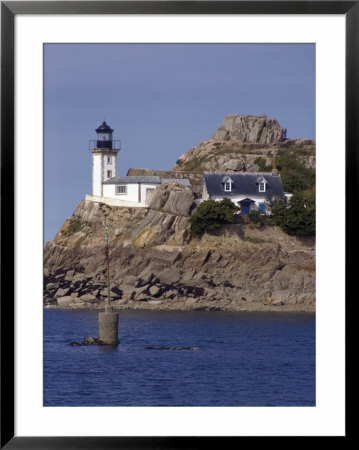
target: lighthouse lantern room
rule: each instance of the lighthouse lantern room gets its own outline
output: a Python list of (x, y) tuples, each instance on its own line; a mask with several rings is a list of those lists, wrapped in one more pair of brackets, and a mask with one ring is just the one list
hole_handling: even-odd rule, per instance
[(113, 141), (113, 129), (103, 121), (103, 123), (95, 130), (97, 134), (97, 139), (94, 141), (90, 141), (90, 148), (93, 160), (92, 187), (92, 195), (97, 196), (103, 196), (103, 190), (102, 183), (105, 181), (116, 176), (117, 161), (117, 154), (120, 150), (120, 141)]

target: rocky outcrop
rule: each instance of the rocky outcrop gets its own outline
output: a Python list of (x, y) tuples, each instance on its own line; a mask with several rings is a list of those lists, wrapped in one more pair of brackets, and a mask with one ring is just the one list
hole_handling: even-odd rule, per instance
[[(189, 214), (193, 205), (193, 197), (189, 188), (171, 183), (160, 187), (152, 199), (152, 208), (135, 209), (112, 207), (87, 201), (80, 202), (71, 218), (67, 219), (54, 240), (47, 243), (44, 255), (44, 297), (45, 307), (78, 308), (102, 308), (107, 295), (106, 279), (104, 222), (109, 225), (110, 273), (111, 284), (110, 295), (111, 302), (117, 309), (126, 308), (217, 310), (315, 310), (315, 253), (313, 240), (300, 240), (287, 235), (277, 228), (267, 227), (257, 228), (242, 222), (226, 226), (213, 234), (206, 234), (200, 239), (189, 239)], [(175, 214), (177, 208), (184, 214)]]
[(230, 115), (229, 115), (226, 115), (222, 124), (213, 136), (213, 140), (221, 141), (244, 142), (258, 143), (268, 145), (283, 141), (286, 136), (286, 130), (280, 127), (277, 120), (269, 118), (265, 116)]
[[(117, 308), (224, 310), (315, 311), (315, 239), (301, 239), (288, 236), (276, 227), (255, 227), (239, 217), (235, 224), (223, 227), (213, 234), (206, 234), (200, 239), (190, 239), (190, 215), (196, 204), (196, 197), (201, 191), (202, 171), (258, 171), (262, 164), (270, 167), (273, 157), (281, 151), (288, 152), (303, 160), (307, 167), (315, 167), (315, 142), (310, 140), (283, 140), (285, 132), (273, 118), (247, 116), (226, 116), (222, 125), (210, 140), (203, 142), (180, 157), (172, 171), (164, 173), (166, 178), (190, 178), (192, 188), (173, 182), (159, 185), (151, 198), (149, 208), (136, 208), (114, 207), (85, 200), (77, 206), (72, 217), (66, 220), (52, 242), (47, 242), (44, 253), (44, 302), (46, 308), (102, 308), (107, 297), (105, 249), (105, 222), (109, 228), (110, 280), (110, 302)], [(134, 171), (150, 172), (145, 169), (130, 169)]]
[(223, 123), (210, 139), (199, 143), (197, 147), (191, 148), (179, 158), (172, 170), (175, 173), (189, 172), (200, 173), (207, 171), (237, 171), (254, 172), (261, 171), (261, 163), (270, 168), (272, 164), (274, 156), (284, 152), (289, 153), (302, 162), (308, 168), (315, 169), (315, 141), (308, 139), (286, 139), (286, 130), (279, 126), (278, 121), (266, 117), (230, 115), (225, 117)]

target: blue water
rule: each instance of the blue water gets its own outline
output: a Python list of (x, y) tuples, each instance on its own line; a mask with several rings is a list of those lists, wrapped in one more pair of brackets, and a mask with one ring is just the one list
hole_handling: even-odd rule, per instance
[[(106, 346), (69, 346), (70, 341), (81, 342), (86, 336), (98, 337), (98, 311), (86, 311), (44, 310), (44, 406), (315, 406), (315, 314), (213, 312), (138, 311), (119, 311), (119, 327), (120, 346), (114, 348)], [(146, 346), (161, 347), (196, 347), (198, 350), (147, 350)]]

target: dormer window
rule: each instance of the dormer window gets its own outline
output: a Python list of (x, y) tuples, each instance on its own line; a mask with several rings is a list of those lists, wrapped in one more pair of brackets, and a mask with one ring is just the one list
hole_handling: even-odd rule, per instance
[(232, 189), (231, 183), (230, 181), (226, 181), (224, 185), (224, 189), (226, 192), (230, 192)]
[(230, 177), (227, 176), (222, 179), (222, 184), (224, 192), (232, 192), (233, 181), (232, 180)]
[(266, 187), (267, 181), (263, 178), (258, 181), (258, 191), (261, 192), (266, 192)]

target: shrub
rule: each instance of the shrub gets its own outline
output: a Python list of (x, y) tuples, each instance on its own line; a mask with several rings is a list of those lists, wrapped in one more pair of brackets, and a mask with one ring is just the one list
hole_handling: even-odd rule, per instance
[(75, 217), (71, 217), (68, 224), (66, 228), (64, 229), (63, 234), (67, 236), (70, 236), (80, 231), (82, 227), (82, 223), (79, 218)]
[(278, 155), (278, 168), (280, 172), (282, 182), (284, 190), (288, 192), (294, 193), (296, 191), (301, 191), (306, 190), (313, 189), (315, 185), (315, 170), (305, 167), (304, 163), (299, 160), (294, 156), (284, 152)]
[(212, 231), (218, 228), (222, 225), (234, 222), (234, 214), (239, 208), (233, 204), (234, 203), (230, 200), (226, 198), (219, 202), (211, 199), (201, 203), (191, 216), (190, 220), (191, 222), (191, 235), (199, 237), (203, 234), (204, 231)]
[(304, 236), (315, 235), (315, 224), (316, 220), (315, 215), (315, 194), (314, 190), (308, 190), (310, 191), (296, 192), (292, 197), (288, 206), (284, 201), (277, 200), (272, 203), (272, 217), (274, 224), (282, 228), (287, 234), (298, 236)]
[(258, 157), (254, 162), (258, 167), (260, 172), (271, 172), (272, 170), (272, 165), (266, 165), (266, 162), (264, 158), (260, 157)]

